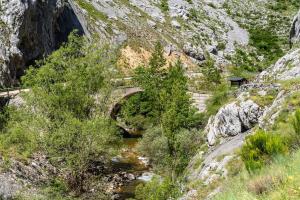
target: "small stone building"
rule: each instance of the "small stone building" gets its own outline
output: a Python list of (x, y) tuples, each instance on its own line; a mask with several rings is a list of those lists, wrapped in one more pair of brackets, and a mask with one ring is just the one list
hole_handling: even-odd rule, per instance
[(248, 83), (247, 79), (242, 77), (231, 77), (227, 79), (230, 81), (232, 87), (235, 86), (239, 87), (243, 85), (244, 84)]

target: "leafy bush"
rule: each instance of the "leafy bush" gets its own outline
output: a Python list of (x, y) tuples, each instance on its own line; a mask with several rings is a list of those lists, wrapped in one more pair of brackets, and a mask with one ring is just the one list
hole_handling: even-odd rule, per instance
[(242, 160), (243, 160), (248, 171), (254, 171), (261, 168), (267, 163), (271, 161), (273, 157), (279, 154), (285, 154), (287, 151), (287, 147), (285, 143), (284, 144), (284, 140), (280, 135), (264, 132), (266, 131), (259, 130), (253, 135), (249, 136), (246, 140), (246, 144), (242, 147), (241, 154)]
[(195, 87), (199, 90), (209, 92), (213, 90), (219, 85), (220, 85), (222, 81), (221, 70), (217, 67), (215, 65), (215, 61), (210, 57), (208, 53), (207, 53), (205, 57), (206, 57), (206, 61), (199, 65), (202, 74), (204, 75), (197, 79), (196, 80)]
[(201, 134), (196, 130), (188, 130), (184, 129), (177, 131), (173, 143), (175, 155), (170, 154), (169, 146), (168, 142), (168, 138), (163, 135), (161, 128), (157, 127), (153, 127), (155, 128), (148, 129), (143, 135), (138, 147), (141, 153), (150, 158), (154, 168), (156, 170), (163, 174), (171, 176), (173, 171), (177, 175), (184, 171), (189, 162), (191, 157), (195, 154), (201, 144), (203, 144), (205, 140)]
[(168, 0), (161, 0), (160, 4), (161, 10), (165, 12), (169, 11), (169, 9)]
[(275, 11), (283, 12), (287, 10), (291, 7), (296, 10), (299, 9), (299, 1), (297, 0), (287, 0), (289, 1), (283, 0), (276, 0), (268, 7), (271, 9)]
[(39, 128), (37, 128), (38, 124), (45, 122), (42, 117), (38, 119), (32, 116), (28, 110), (24, 109), (6, 109), (9, 114), (9, 119), (6, 123), (4, 128), (0, 134), (0, 150), (2, 154), (9, 157), (13, 156), (20, 159), (25, 159), (29, 157), (37, 150), (38, 150), (40, 141), (38, 136), (39, 132)]
[(176, 199), (181, 196), (180, 195), (180, 191), (179, 186), (171, 181), (171, 179), (167, 178), (163, 179), (163, 180), (159, 177), (154, 177), (151, 182), (148, 183), (144, 185), (139, 185), (136, 190), (136, 199), (139, 200), (161, 200), (172, 199)]
[(275, 34), (266, 29), (260, 29), (256, 28), (258, 29), (251, 29), (250, 32), (250, 44), (255, 47), (257, 48), (259, 54), (263, 55), (265, 58), (267, 62), (266, 64), (270, 64), (272, 62), (276, 60), (280, 57), (284, 55), (284, 53), (281, 47), (281, 43), (282, 43), (281, 39)]
[(213, 91), (212, 97), (206, 102), (207, 110), (207, 115), (210, 116), (216, 114), (220, 107), (225, 104), (229, 100), (230, 96), (230, 89), (228, 85), (224, 83), (220, 85)]
[(202, 70), (201, 70), (204, 76), (204, 79), (206, 79), (206, 83), (215, 84), (220, 84), (222, 79), (221, 74), (221, 70), (216, 67), (215, 65), (215, 61), (209, 57), (209, 54), (206, 54), (206, 56), (207, 58), (202, 67)]
[(243, 171), (236, 177), (229, 178), (227, 182), (222, 186), (224, 186), (222, 192), (218, 194), (213, 198), (216, 200), (239, 200), (243, 199), (251, 200), (255, 199), (266, 200), (280, 200), (278, 199), (299, 200), (300, 190), (299, 191), (300, 184), (299, 180), (300, 176), (300, 152), (299, 150), (293, 154), (286, 156), (281, 156), (277, 157), (275, 161), (271, 164), (266, 166), (262, 169), (256, 173), (248, 173)]
[(0, 131), (4, 129), (6, 125), (9, 120), (9, 112), (7, 107), (5, 105), (0, 111)]
[(92, 161), (106, 162), (118, 149), (121, 140), (115, 124), (111, 120), (104, 117), (108, 107), (105, 103), (100, 103), (96, 104), (94, 96), (99, 93), (105, 97), (111, 93), (112, 86), (110, 81), (112, 76), (111, 72), (115, 62), (113, 55), (108, 49), (90, 43), (73, 32), (69, 37), (69, 41), (47, 58), (39, 62), (28, 70), (25, 76), (22, 78), (23, 84), (31, 88), (30, 92), (24, 94), (25, 106), (9, 112), (9, 119), (0, 135), (0, 150), (13, 156), (20, 155), (24, 157), (28, 157), (33, 153), (37, 151), (41, 151), (51, 158), (52, 163), (66, 174), (65, 178), (65, 182), (69, 190), (77, 192), (82, 192), (88, 189), (88, 173)]
[(291, 139), (294, 144), (298, 147), (300, 146), (300, 109), (297, 109), (293, 117), (292, 118), (292, 124), (294, 132), (293, 136), (292, 134), (292, 139)]

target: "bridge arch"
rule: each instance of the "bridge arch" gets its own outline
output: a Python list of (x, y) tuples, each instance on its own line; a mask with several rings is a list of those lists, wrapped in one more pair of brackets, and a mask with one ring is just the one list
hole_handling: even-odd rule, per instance
[(127, 99), (134, 95), (145, 91), (142, 88), (138, 87), (129, 87), (131, 88), (126, 88), (122, 89), (121, 95), (115, 99), (109, 110), (109, 115), (112, 119), (117, 120), (117, 115), (119, 112), (121, 108), (121, 103), (122, 101)]

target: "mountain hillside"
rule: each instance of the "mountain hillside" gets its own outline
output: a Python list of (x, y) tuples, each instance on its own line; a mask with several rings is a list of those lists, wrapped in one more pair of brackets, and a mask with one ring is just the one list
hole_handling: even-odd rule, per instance
[[(1, 39), (2, 81), (4, 85), (15, 85), (25, 67), (33, 63), (33, 60), (48, 54), (59, 46), (62, 42), (66, 41), (66, 37), (72, 29), (76, 29), (90, 37), (95, 37), (107, 43), (128, 46), (123, 52), (122, 66), (131, 61), (127, 54), (133, 55), (143, 60), (144, 55), (153, 48), (153, 43), (158, 40), (163, 41), (167, 54), (183, 54), (196, 63), (205, 60), (205, 52), (209, 53), (222, 66), (227, 65), (236, 48), (240, 48), (251, 53), (258, 53), (253, 57), (254, 61), (260, 58), (259, 56), (267, 56), (266, 60), (271, 59), (258, 45), (261, 39), (269, 37), (268, 31), (271, 31), (272, 40), (278, 40), (283, 49), (288, 49), (286, 39), (289, 33), (290, 22), (292, 14), (286, 11), (281, 12), (274, 1), (235, 1), (231, 0), (225, 1), (202, 1), (198, 0), (190, 1), (183, 0), (169, 1), (142, 1), (126, 0), (98, 1), (82, 0), (70, 1), (54, 0), (30, 2), (32, 1), (2, 1), (1, 10)], [(251, 31), (254, 35), (258, 29), (259, 37), (251, 39)], [(295, 3), (290, 6), (285, 10), (292, 10)], [(139, 54), (139, 48), (145, 50), (143, 54)], [(252, 52), (251, 46), (255, 48)]]
[(244, 200), (253, 199), (272, 200), (285, 199), (298, 200), (300, 195), (299, 172), (300, 129), (300, 3), (295, 0), (0, 0), (0, 199), (45, 199), (69, 200), (73, 199), (156, 200)]

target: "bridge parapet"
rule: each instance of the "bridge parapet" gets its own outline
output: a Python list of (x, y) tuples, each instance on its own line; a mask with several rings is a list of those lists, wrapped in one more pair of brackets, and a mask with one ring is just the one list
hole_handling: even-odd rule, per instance
[(16, 87), (14, 88), (10, 88), (0, 89), (0, 98), (9, 98), (14, 97), (18, 95), (22, 92), (27, 92), (30, 90), (28, 89), (24, 89), (20, 87)]

